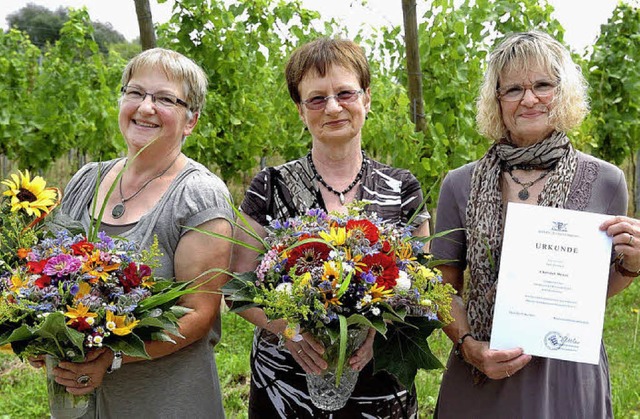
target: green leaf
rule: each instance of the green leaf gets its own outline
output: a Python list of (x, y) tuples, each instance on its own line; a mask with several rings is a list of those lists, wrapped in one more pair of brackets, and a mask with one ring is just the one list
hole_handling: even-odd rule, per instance
[(14, 342), (31, 339), (34, 335), (28, 326), (23, 325), (10, 332), (5, 333), (0, 336), (0, 346), (2, 346)]
[(115, 351), (121, 351), (125, 354), (129, 356), (150, 359), (150, 357), (146, 351), (144, 345), (144, 341), (134, 334), (132, 333), (125, 336), (118, 336), (116, 341), (107, 343), (104, 345)]
[(71, 357), (73, 360), (84, 359), (84, 350), (83, 346), (84, 338), (84, 334), (71, 328), (66, 325), (64, 313), (59, 312), (55, 312), (48, 315), (40, 326), (33, 329), (33, 334), (39, 337), (53, 341), (59, 349), (59, 358), (64, 359), (69, 359), (67, 352), (62, 348), (68, 348), (73, 347), (77, 349), (78, 355)]
[(347, 329), (348, 329), (347, 320), (343, 315), (338, 315), (339, 323), (339, 350), (338, 363), (336, 367), (336, 387), (339, 386), (342, 373), (344, 366), (346, 355), (348, 334)]
[(151, 310), (153, 308), (174, 303), (181, 297), (184, 295), (190, 294), (198, 292), (197, 287), (186, 288), (194, 282), (192, 281), (188, 281), (184, 282), (172, 282), (171, 285), (164, 288), (162, 293), (153, 295), (141, 301), (134, 313), (138, 313)]
[(374, 372), (385, 370), (393, 375), (408, 389), (412, 388), (418, 369), (435, 369), (444, 367), (440, 361), (434, 356), (429, 347), (427, 339), (435, 329), (442, 327), (440, 322), (424, 318), (408, 317), (404, 320), (409, 324), (392, 323), (389, 327), (386, 338), (377, 334), (374, 344)]

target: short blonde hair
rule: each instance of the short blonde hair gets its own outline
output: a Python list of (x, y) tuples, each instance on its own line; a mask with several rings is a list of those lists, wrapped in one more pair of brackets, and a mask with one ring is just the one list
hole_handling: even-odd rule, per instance
[(153, 48), (142, 52), (131, 59), (125, 68), (122, 75), (122, 86), (126, 86), (135, 73), (144, 69), (152, 69), (156, 68), (162, 70), (168, 79), (182, 84), (185, 97), (180, 99), (185, 100), (189, 106), (189, 111), (193, 113), (200, 113), (205, 103), (208, 85), (207, 76), (200, 66), (190, 59), (175, 51), (161, 48)]
[(540, 69), (556, 79), (559, 84), (553, 100), (554, 106), (549, 114), (550, 122), (556, 131), (566, 132), (580, 124), (589, 110), (587, 91), (588, 86), (580, 68), (572, 59), (569, 51), (559, 42), (546, 33), (536, 31), (509, 34), (490, 55), (477, 102), (477, 113), (476, 117), (479, 133), (495, 141), (502, 139), (508, 134), (502, 117), (500, 105), (496, 92), (499, 87), (500, 76), (507, 72), (516, 70), (526, 74), (529, 70)]

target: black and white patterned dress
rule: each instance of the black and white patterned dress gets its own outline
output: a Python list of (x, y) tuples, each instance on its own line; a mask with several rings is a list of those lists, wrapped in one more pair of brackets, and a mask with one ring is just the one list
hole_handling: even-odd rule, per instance
[[(373, 375), (372, 361), (361, 371), (356, 387), (346, 406), (338, 411), (330, 412), (320, 410), (313, 405), (309, 397), (304, 372), (286, 349), (277, 349), (278, 337), (265, 330), (256, 327), (251, 358), (252, 373), (249, 409), (249, 418), (411, 418), (418, 416), (415, 392), (408, 392), (392, 375), (382, 372)], [(306, 157), (279, 166), (267, 168), (258, 173), (252, 182), (241, 206), (242, 211), (265, 227), (272, 219), (283, 220), (305, 213), (309, 209), (326, 207), (312, 171)], [(366, 210), (378, 213), (385, 220), (407, 223), (420, 207), (422, 202), (422, 193), (419, 182), (408, 170), (389, 167), (366, 157), (366, 168), (355, 199), (368, 202)], [(417, 226), (429, 219), (429, 213), (421, 208), (419, 213), (411, 222)]]

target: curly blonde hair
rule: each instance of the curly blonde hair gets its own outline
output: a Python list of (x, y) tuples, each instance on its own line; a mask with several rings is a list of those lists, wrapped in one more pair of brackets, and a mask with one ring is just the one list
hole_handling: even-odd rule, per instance
[(553, 99), (553, 107), (549, 114), (550, 123), (556, 131), (566, 132), (580, 124), (589, 111), (589, 106), (587, 92), (588, 86), (580, 68), (572, 59), (569, 51), (559, 42), (546, 33), (539, 31), (530, 31), (510, 34), (500, 43), (490, 55), (477, 102), (477, 112), (476, 119), (479, 132), (486, 137), (496, 141), (506, 137), (507, 129), (502, 118), (500, 103), (496, 93), (501, 75), (513, 71), (518, 71), (524, 74), (531, 70), (541, 70), (558, 80), (559, 84)]

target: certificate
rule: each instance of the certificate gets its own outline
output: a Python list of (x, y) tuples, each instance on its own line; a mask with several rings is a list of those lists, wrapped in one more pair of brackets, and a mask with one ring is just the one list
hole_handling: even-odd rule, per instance
[(506, 217), (490, 345), (490, 349), (507, 349), (521, 347), (527, 354), (570, 361), (598, 364), (600, 350), (611, 256), (612, 239), (599, 229), (599, 224), (613, 216), (509, 202)]

